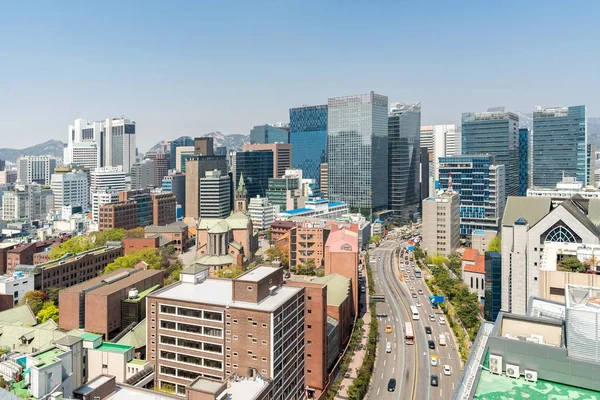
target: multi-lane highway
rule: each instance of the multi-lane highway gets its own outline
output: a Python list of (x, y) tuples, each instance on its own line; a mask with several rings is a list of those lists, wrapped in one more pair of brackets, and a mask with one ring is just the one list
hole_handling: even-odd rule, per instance
[[(371, 257), (375, 262), (371, 264), (375, 285), (376, 294), (385, 296), (386, 301), (376, 305), (379, 318), (379, 330), (380, 334), (378, 356), (374, 372), (372, 385), (369, 394), (370, 398), (383, 398), (403, 400), (430, 399), (448, 399), (452, 397), (460, 374), (460, 363), (454, 341), (450, 333), (448, 324), (439, 324), (439, 317), (444, 315), (437, 309), (433, 309), (429, 303), (430, 294), (422, 278), (411, 279), (414, 274), (412, 253), (407, 250), (405, 242), (386, 241), (376, 249), (370, 252)], [(404, 323), (407, 321), (412, 323), (414, 334), (414, 344), (405, 344)], [(413, 320), (410, 306), (416, 306), (419, 313), (419, 320)], [(388, 385), (391, 378), (396, 379), (396, 386), (393, 392), (388, 391)], [(431, 375), (438, 376), (438, 386), (431, 386)], [(396, 249), (400, 245), (404, 253), (399, 261)], [(446, 346), (440, 346), (439, 334), (445, 337)], [(444, 364), (450, 367), (450, 375), (444, 375)], [(434, 340), (435, 349), (429, 349), (428, 340)], [(432, 365), (431, 356), (437, 356), (437, 366)], [(391, 353), (385, 351), (388, 341), (391, 345)], [(391, 325), (392, 333), (386, 332), (386, 325)], [(426, 334), (426, 327), (431, 328), (431, 334)], [(408, 262), (404, 259), (406, 254), (409, 258)], [(430, 320), (430, 315), (434, 316), (434, 321)], [(406, 272), (408, 279), (403, 278)], [(417, 298), (411, 297), (414, 292)]]

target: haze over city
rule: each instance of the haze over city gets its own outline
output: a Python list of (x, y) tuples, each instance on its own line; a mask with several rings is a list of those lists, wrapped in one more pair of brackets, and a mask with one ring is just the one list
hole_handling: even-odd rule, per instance
[(52, 138), (65, 141), (68, 125), (76, 118), (98, 120), (111, 116), (132, 118), (138, 125), (138, 148), (144, 152), (159, 140), (216, 131), (247, 134), (254, 125), (289, 120), (288, 109), (305, 104), (323, 104), (329, 97), (374, 91), (387, 95), (391, 101), (422, 101), (422, 124), (459, 123), (461, 113), (500, 105), (529, 114), (535, 105), (560, 106), (586, 103), (590, 116), (600, 115), (598, 68), (600, 53), (593, 50), (598, 38), (597, 21), (600, 3), (591, 1), (569, 4), (557, 1), (535, 2), (368, 2), (184, 2), (169, 4), (153, 1), (120, 2), (110, 1), (96, 4), (86, 2), (32, 3), (13, 2), (2, 5), (0, 83), (0, 132), (3, 147), (20, 148)]

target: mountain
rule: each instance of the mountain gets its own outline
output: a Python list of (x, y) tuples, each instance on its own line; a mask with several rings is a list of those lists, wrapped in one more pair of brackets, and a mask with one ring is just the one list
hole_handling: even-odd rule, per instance
[(19, 156), (28, 155), (36, 156), (45, 155), (50, 155), (62, 159), (63, 157), (63, 150), (66, 145), (64, 142), (57, 140), (48, 140), (48, 141), (22, 149), (16, 149), (0, 148), (0, 159), (15, 163)]
[[(239, 134), (224, 134), (218, 131), (201, 135), (200, 137), (214, 137), (214, 147), (226, 146), (228, 150), (241, 150), (243, 145), (250, 143), (250, 139), (249, 135)], [(152, 147), (148, 152), (154, 152), (159, 150), (162, 146), (164, 142), (161, 141)], [(189, 138), (189, 136), (183, 136), (173, 140), (178, 140), (184, 138)]]

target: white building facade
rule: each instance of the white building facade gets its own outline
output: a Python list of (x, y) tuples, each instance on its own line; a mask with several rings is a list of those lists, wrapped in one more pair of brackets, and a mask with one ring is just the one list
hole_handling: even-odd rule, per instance
[(205, 177), (199, 179), (199, 204), (200, 208), (199, 213), (199, 218), (217, 218), (222, 219), (228, 217), (231, 213), (231, 181), (228, 175), (221, 175), (220, 170), (206, 171)]
[(253, 227), (256, 230), (268, 230), (279, 212), (280, 208), (279, 206), (271, 204), (267, 198), (258, 196), (254, 198), (251, 198), (248, 207), (248, 212), (252, 221)]
[(83, 171), (73, 171), (63, 174), (53, 174), (51, 180), (51, 186), (54, 196), (54, 208), (58, 209), (62, 209), (63, 206), (71, 205), (72, 206), (81, 206), (83, 210), (89, 209), (89, 201), (90, 195), (88, 177), (87, 173)]
[(16, 305), (22, 300), (24, 295), (29, 291), (34, 290), (34, 277), (31, 275), (25, 275), (21, 272), (16, 272), (12, 275), (0, 276), (0, 294), (13, 295), (13, 304)]
[(53, 174), (56, 167), (56, 159), (51, 156), (22, 156), (17, 161), (17, 166), (18, 170), (17, 175), (17, 181), (22, 184), (37, 183), (41, 185), (50, 185), (51, 175)]
[(105, 190), (101, 191), (92, 192), (92, 220), (96, 225), (99, 221), (99, 208), (103, 205), (118, 202), (119, 197), (117, 191), (109, 191)]
[(116, 191), (122, 191), (126, 189), (126, 173), (121, 166), (117, 167), (107, 167), (97, 168), (90, 172), (91, 181), (90, 184), (90, 192), (92, 193), (111, 190)]

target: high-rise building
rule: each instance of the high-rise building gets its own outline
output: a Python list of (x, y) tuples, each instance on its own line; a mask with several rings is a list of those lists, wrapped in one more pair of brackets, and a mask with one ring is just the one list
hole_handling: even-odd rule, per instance
[(289, 109), (290, 125), (290, 141), (292, 148), (292, 168), (303, 170), (303, 176), (308, 179), (314, 179), (320, 186), (320, 165), (326, 161), (327, 143), (327, 124), (328, 116), (327, 105), (319, 105), (315, 106), (305, 106)]
[(195, 146), (179, 146), (175, 148), (176, 154), (176, 163), (174, 168), (178, 172), (186, 172), (186, 165), (188, 158), (192, 158), (194, 156)]
[(118, 191), (114, 190), (102, 190), (98, 191), (91, 192), (92, 212), (92, 222), (98, 225), (99, 221), (99, 213), (100, 207), (107, 204), (116, 203), (119, 201)]
[(587, 167), (588, 179), (587, 181), (588, 185), (594, 185), (595, 180), (594, 175), (595, 177), (596, 165), (596, 152), (597, 146), (592, 144), (588, 144), (587, 147), (586, 161)]
[(587, 117), (586, 106), (580, 106), (545, 108), (540, 106), (535, 109), (533, 114), (532, 173), (533, 177), (532, 182), (533, 186), (544, 187), (553, 187), (557, 182), (561, 181), (563, 173), (568, 176), (575, 177), (586, 186), (588, 181), (586, 157), (587, 145)]
[(280, 178), (287, 172), (285, 171), (292, 168), (292, 145), (287, 143), (273, 143), (271, 144), (257, 144), (243, 145), (243, 151), (262, 151), (267, 150), (273, 152), (273, 178)]
[(162, 153), (148, 153), (145, 158), (151, 159), (154, 163), (154, 175), (155, 179), (154, 184), (155, 187), (161, 187), (163, 178), (168, 175), (169, 166), (168, 168), (169, 161), (166, 154)]
[(17, 181), (17, 171), (15, 170), (3, 170), (5, 171), (0, 171), (0, 185), (4, 185), (14, 183)]
[(409, 220), (418, 211), (420, 204), (420, 137), (421, 103), (410, 104), (394, 103), (391, 108), (388, 118), (388, 208), (394, 212), (394, 216), (402, 220)]
[(234, 186), (237, 186), (241, 175), (243, 174), (249, 199), (258, 195), (265, 197), (268, 186), (269, 179), (273, 177), (274, 153), (269, 150), (255, 150), (253, 151), (239, 151), (234, 154), (233, 168)]
[(430, 178), (429, 185), (429, 192), (433, 193), (435, 189), (435, 182), (439, 180), (439, 158), (453, 156), (462, 154), (462, 134), (459, 126), (452, 124), (445, 124), (441, 125), (422, 126), (420, 133), (420, 146), (426, 148), (429, 156), (429, 174)]
[(132, 190), (136, 190), (149, 188), (153, 188), (155, 184), (155, 165), (153, 159), (144, 159), (143, 161), (134, 164), (131, 168), (131, 186)]
[(209, 156), (193, 155), (186, 163), (186, 171), (185, 175), (186, 183), (186, 198), (184, 216), (192, 218), (198, 218), (200, 214), (200, 179), (205, 177), (207, 171), (211, 171), (218, 170), (223, 175), (227, 174), (227, 162), (225, 156), (219, 156), (215, 155)]
[(271, 225), (275, 220), (276, 216), (280, 211), (280, 207), (272, 204), (268, 198), (257, 196), (250, 199), (248, 206), (248, 214), (250, 217), (254, 230), (269, 230)]
[(147, 299), (148, 309), (157, 316), (148, 320), (148, 338), (157, 338), (148, 342), (148, 361), (154, 365), (154, 381), (156, 386), (173, 388), (182, 394), (192, 378), (200, 376), (220, 381), (235, 377), (239, 380), (259, 377), (270, 384), (268, 399), (297, 400), (304, 398), (305, 384), (304, 372), (305, 352), (311, 353), (310, 349), (305, 349), (305, 288), (283, 284), (283, 273), (281, 269), (264, 266), (259, 266), (231, 280), (208, 278), (209, 272), (192, 266), (182, 271), (180, 282), (151, 293)]
[(485, 254), (485, 292), (484, 315), (485, 319), (489, 321), (495, 321), (501, 309), (502, 297), (502, 257), (500, 252), (486, 251)]
[[(421, 201), (429, 197), (430, 189), (430, 174), (429, 169), (430, 165), (428, 149), (424, 147), (420, 147), (420, 164), (421, 168), (420, 175), (420, 199)], [(430, 191), (433, 193), (433, 190)]]
[(303, 178), (302, 171), (298, 170), (288, 170), (286, 174), (279, 178), (269, 178), (268, 183), (268, 188), (266, 191), (266, 196), (273, 205), (279, 206), (281, 211), (294, 210), (299, 208), (303, 208), (307, 197), (303, 195), (302, 191), (303, 187), (302, 178)]
[(2, 219), (8, 221), (20, 219), (38, 220), (45, 217), (48, 212), (53, 208), (54, 202), (53, 194), (51, 189), (43, 187), (36, 183), (19, 186), (13, 191), (7, 191), (3, 193), (2, 200)]
[(41, 185), (50, 185), (51, 177), (56, 167), (56, 159), (51, 156), (23, 156), (18, 158), (17, 163), (18, 173), (18, 177), (17, 179), (19, 183), (24, 184), (37, 183)]
[(5, 170), (5, 166), (6, 164), (5, 160), (0, 159), (0, 171), (4, 171)]
[(526, 196), (529, 185), (530, 175), (530, 159), (529, 146), (531, 137), (529, 128), (519, 128), (519, 156), (518, 167), (519, 177), (518, 196)]
[(220, 170), (214, 170), (205, 172), (205, 177), (200, 178), (199, 189), (199, 200), (200, 205), (199, 212), (199, 218), (214, 218), (223, 219), (227, 217), (231, 214), (231, 184), (229, 174), (222, 175)]
[(320, 187), (323, 194), (325, 198), (328, 198), (328, 190), (329, 186), (328, 181), (328, 164), (323, 162), (320, 166)]
[(175, 195), (177, 203), (181, 206), (182, 210), (186, 210), (186, 183), (185, 174), (180, 174), (176, 173), (167, 176), (163, 178), (162, 183), (162, 191), (168, 193), (172, 193)]
[[(109, 166), (121, 166), (126, 173), (130, 173), (130, 168), (135, 163), (136, 152), (135, 121), (123, 118), (112, 118), (97, 122), (81, 119), (75, 120), (73, 125), (69, 126), (67, 146), (64, 153), (65, 163), (77, 163), (90, 168)], [(93, 153), (94, 147), (96, 151), (96, 163), (94, 166)]]
[[(175, 169), (178, 162), (178, 157), (176, 149), (181, 146), (185, 146), (186, 147), (190, 146), (194, 146), (194, 140), (190, 137), (184, 136), (170, 142), (169, 147), (170, 145), (169, 162), (169, 169)], [(181, 169), (176, 169), (179, 171)]]
[(170, 193), (159, 193), (155, 194), (151, 193), (147, 190), (136, 190), (138, 191), (119, 192), (118, 197), (119, 202), (106, 204), (99, 207), (99, 230), (112, 229), (117, 228), (130, 229), (152, 225), (161, 226), (176, 222), (176, 200), (174, 195)]
[(460, 245), (460, 197), (458, 193), (451, 191), (445, 192), (428, 198), (423, 201), (422, 209), (423, 233), (422, 231), (423, 241), (422, 247), (430, 256), (440, 255), (447, 256), (453, 253)]
[(270, 125), (262, 125), (258, 126), (254, 126), (251, 130), (250, 135), (250, 144), (261, 144), (284, 143), (290, 143), (290, 135), (289, 131)]
[(439, 172), (440, 176), (439, 185), (441, 189), (447, 190), (451, 187), (453, 191), (458, 192), (460, 196), (460, 213), (461, 223), (460, 232), (461, 236), (470, 236), (474, 230), (489, 230), (498, 232), (505, 205), (505, 172), (504, 165), (496, 165), (492, 155), (464, 155), (462, 156), (444, 157), (440, 158)]
[(506, 190), (505, 196), (517, 196), (519, 187), (519, 147), (518, 135), (519, 117), (516, 113), (504, 111), (504, 107), (491, 108), (486, 112), (462, 114), (462, 155), (481, 155), (485, 154), (494, 156), (497, 165), (504, 165)]
[(88, 175), (87, 173), (81, 170), (77, 170), (62, 174), (53, 174), (51, 177), (51, 186), (54, 197), (54, 208), (60, 209), (64, 206), (70, 205), (74, 207), (79, 205), (84, 210), (88, 210), (90, 206), (89, 201), (90, 197)]
[(194, 154), (202, 156), (210, 156), (214, 155), (214, 137), (199, 137), (194, 139)]
[(126, 175), (121, 166), (117, 167), (107, 167), (97, 168), (90, 172), (90, 192), (93, 193), (101, 191), (123, 191), (126, 187)]
[(388, 192), (388, 98), (371, 92), (366, 94), (332, 98), (328, 100), (327, 152), (328, 162), (328, 196), (331, 201), (344, 201), (354, 210), (369, 214), (387, 208)]

